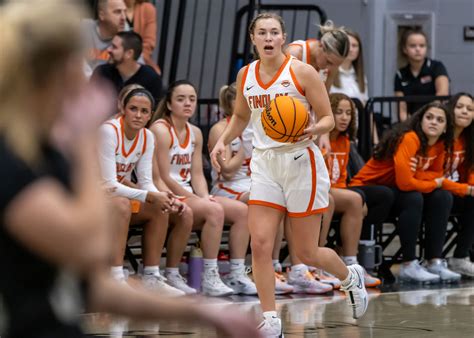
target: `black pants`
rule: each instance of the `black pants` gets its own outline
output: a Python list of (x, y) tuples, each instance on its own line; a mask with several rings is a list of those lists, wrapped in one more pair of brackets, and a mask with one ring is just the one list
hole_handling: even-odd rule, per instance
[(348, 188), (355, 191), (360, 194), (367, 205), (368, 213), (363, 222), (363, 226), (361, 235), (361, 239), (366, 240), (373, 239), (372, 229), (372, 225), (382, 223), (387, 219), (395, 199), (395, 194), (391, 188), (384, 186), (357, 186)]
[(430, 193), (424, 194), (414, 191), (404, 192), (392, 187), (395, 197), (395, 201), (392, 210), (395, 216), (398, 216), (398, 229), (403, 257), (403, 261), (410, 261), (416, 259), (416, 246), (419, 230), (423, 218), (425, 221), (425, 238), (424, 242), (425, 250), (425, 259), (440, 258), (446, 235), (447, 225), (453, 202), (453, 198), (452, 194), (444, 190), (437, 189)]
[(453, 212), (460, 215), (458, 216), (459, 227), (457, 241), (457, 245), (453, 256), (456, 258), (464, 258), (469, 256), (469, 252), (474, 242), (474, 197), (466, 196), (468, 197), (459, 197), (455, 196), (454, 199)]

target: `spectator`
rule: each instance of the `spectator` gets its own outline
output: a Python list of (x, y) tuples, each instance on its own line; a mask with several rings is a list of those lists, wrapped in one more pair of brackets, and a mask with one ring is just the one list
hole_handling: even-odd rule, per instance
[(161, 75), (161, 71), (159, 67), (152, 58), (156, 43), (157, 25), (156, 10), (153, 4), (147, 2), (147, 0), (124, 0), (127, 8), (126, 15), (126, 30), (132, 30), (139, 34), (143, 39), (142, 55), (144, 63), (152, 67), (157, 73)]
[(355, 32), (345, 29), (349, 39), (350, 45), (349, 53), (342, 63), (335, 72), (334, 82), (330, 89), (330, 93), (342, 93), (351, 98), (357, 98), (365, 105), (368, 99), (368, 92), (367, 79), (365, 75), (362, 45), (359, 34)]
[[(430, 283), (441, 281), (458, 281), (461, 276), (447, 268), (445, 263), (441, 259), (442, 251), (446, 233), (448, 220), (452, 204), (452, 196), (449, 192), (440, 189), (445, 181), (443, 168), (445, 160), (445, 149), (450, 149), (453, 141), (453, 126), (452, 117), (440, 103), (431, 103), (424, 106), (408, 120), (388, 132), (375, 148), (374, 155), (351, 181), (349, 186), (361, 186), (384, 185), (391, 187), (395, 195), (393, 211), (398, 218), (397, 224), (401, 245), (403, 260), (400, 269), (400, 280)], [(426, 267), (421, 266), (416, 259), (416, 249), (418, 234), (423, 218), (425, 222), (424, 254), (426, 261)], [(415, 173), (410, 169), (410, 158), (417, 157), (417, 164)]]
[[(405, 67), (399, 69), (396, 74), (394, 88), (396, 96), (414, 96), (418, 95), (435, 96), (449, 95), (449, 80), (447, 71), (444, 65), (439, 61), (431, 59), (427, 57), (428, 41), (425, 33), (421, 29), (410, 28), (403, 32), (399, 46), (400, 53), (405, 59), (407, 63)], [(411, 103), (401, 102), (399, 106), (399, 115), (400, 121), (406, 120), (408, 116), (413, 113), (426, 103)]]
[(473, 97), (467, 93), (458, 93), (452, 97), (448, 104), (448, 109), (454, 114), (454, 142), (453, 151), (447, 162), (446, 171), (448, 180), (443, 181), (443, 188), (455, 193), (453, 211), (459, 215), (458, 219), (459, 223), (459, 232), (457, 238), (457, 245), (452, 258), (448, 260), (449, 267), (454, 271), (469, 277), (474, 277), (474, 264), (469, 258), (469, 250), (472, 246), (474, 242), (474, 129), (474, 125), (472, 121), (474, 117), (474, 106)]
[(108, 51), (110, 56), (109, 63), (97, 67), (92, 75), (91, 80), (94, 81), (100, 78), (110, 81), (118, 93), (124, 87), (131, 84), (138, 84), (142, 86), (150, 92), (155, 100), (161, 99), (162, 91), (162, 84), (161, 77), (150, 66), (141, 64), (137, 62), (142, 50), (142, 39), (136, 32), (120, 32), (114, 37)]
[[(331, 180), (331, 186), (330, 193), (334, 200), (336, 213), (341, 213), (340, 231), (342, 246), (342, 258), (347, 265), (357, 264), (357, 250), (363, 223), (366, 227), (383, 222), (388, 215), (393, 201), (393, 194), (388, 187), (380, 186), (363, 187), (358, 189), (351, 188), (347, 189), (347, 168), (351, 144), (350, 141), (355, 139), (356, 129), (355, 123), (356, 109), (351, 99), (345, 94), (336, 93), (330, 95), (331, 106), (335, 121), (335, 128), (330, 132), (331, 150), (326, 158), (326, 162)], [(381, 280), (365, 273), (365, 287), (374, 287), (381, 284)], [(323, 221), (328, 229), (331, 221), (331, 214)]]
[(97, 5), (97, 20), (85, 19), (82, 22), (82, 28), (86, 41), (87, 54), (84, 70), (86, 76), (90, 77), (95, 68), (99, 65), (107, 63), (109, 58), (108, 47), (111, 45), (113, 37), (119, 32), (124, 30), (125, 26), (125, 12), (126, 8), (123, 0), (98, 0)]

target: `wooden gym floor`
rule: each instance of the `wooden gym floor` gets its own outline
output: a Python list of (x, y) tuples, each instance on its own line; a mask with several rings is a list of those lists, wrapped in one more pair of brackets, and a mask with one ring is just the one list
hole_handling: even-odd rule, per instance
[[(436, 337), (441, 338), (474, 337), (474, 280), (464, 280), (457, 285), (438, 285), (428, 286), (397, 284), (384, 285), (379, 289), (369, 289), (370, 301), (368, 311), (362, 319), (356, 321), (351, 318), (343, 293), (336, 291), (332, 294), (319, 296), (299, 295), (277, 296), (277, 307), (283, 322), (285, 337), (342, 337), (347, 338), (384, 337)], [(190, 324), (171, 322), (149, 323), (133, 321), (104, 314), (85, 314), (83, 318), (84, 329), (91, 337), (113, 337), (117, 338), (138, 337), (218, 337), (215, 332), (208, 328)], [(239, 311), (260, 318), (258, 302), (256, 297), (233, 296), (224, 298), (204, 298), (204, 306), (216, 307), (223, 311)], [(195, 300), (202, 302), (202, 297)]]

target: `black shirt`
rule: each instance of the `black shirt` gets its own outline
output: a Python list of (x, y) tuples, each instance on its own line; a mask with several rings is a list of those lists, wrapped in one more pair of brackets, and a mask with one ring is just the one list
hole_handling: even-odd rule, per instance
[[(42, 148), (43, 159), (38, 167), (33, 169), (28, 166), (11, 151), (5, 143), (4, 138), (0, 136), (0, 175), (2, 179), (0, 185), (0, 257), (2, 266), (0, 280), (0, 323), (5, 322), (0, 327), (0, 338), (21, 337), (83, 337), (77, 325), (79, 313), (82, 309), (82, 292), (77, 278), (59, 269), (31, 251), (9, 234), (4, 222), (4, 215), (9, 205), (20, 192), (43, 177), (49, 176), (55, 179), (67, 188), (69, 187), (69, 166), (62, 156), (56, 151), (50, 147), (46, 146)], [(48, 236), (43, 233), (38, 233), (37, 236)]]
[(137, 72), (131, 77), (125, 81), (123, 79), (115, 65), (109, 64), (105, 64), (97, 67), (94, 71), (91, 78), (92, 82), (96, 77), (101, 77), (109, 80), (117, 91), (117, 93), (126, 86), (132, 84), (139, 84), (149, 91), (153, 96), (157, 102), (162, 98), (162, 80), (159, 74), (157, 74), (153, 68), (147, 65), (141, 65)]
[[(425, 60), (419, 74), (415, 77), (411, 71), (410, 64), (398, 70), (395, 76), (394, 87), (394, 91), (403, 92), (404, 96), (432, 96), (436, 95), (435, 81), (438, 76), (448, 76), (446, 68), (441, 62), (427, 58)], [(407, 103), (407, 107), (408, 113), (413, 113), (427, 102), (421, 103)]]

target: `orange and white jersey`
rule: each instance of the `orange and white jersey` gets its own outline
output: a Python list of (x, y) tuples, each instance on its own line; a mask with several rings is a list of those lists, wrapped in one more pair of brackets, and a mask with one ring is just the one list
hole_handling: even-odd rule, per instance
[[(101, 141), (99, 151), (102, 173), (102, 177), (106, 187), (114, 189), (113, 194), (131, 199), (136, 199), (145, 202), (148, 191), (159, 192), (153, 183), (152, 172), (152, 165), (154, 150), (154, 136), (150, 131), (144, 128), (140, 130), (134, 139), (130, 140), (125, 136), (123, 122), (123, 117), (106, 121), (100, 128)], [(137, 178), (138, 189), (132, 188), (122, 184), (125, 179), (131, 181), (131, 175), (133, 170), (135, 170)]]
[(300, 100), (309, 112), (310, 106), (298, 81), (294, 73), (291, 68), (291, 63), (296, 58), (288, 56), (283, 63), (275, 76), (267, 83), (263, 83), (259, 75), (260, 60), (255, 61), (246, 66), (243, 75), (241, 89), (251, 111), (251, 127), (254, 135), (253, 142), (254, 148), (261, 150), (276, 148), (293, 147), (291, 148), (307, 147), (311, 141), (307, 140), (295, 143), (281, 143), (273, 140), (267, 136), (263, 129), (261, 122), (261, 114), (264, 109), (275, 97), (282, 96), (290, 96)]
[[(315, 39), (310, 39), (306, 40), (296, 40), (290, 43), (289, 46), (297, 46), (301, 47), (302, 51), (302, 56), (301, 61), (307, 64), (313, 65), (313, 67), (316, 63), (315, 60), (311, 60), (311, 56), (310, 43), (312, 41), (318, 41)], [(320, 79), (325, 83), (328, 77), (328, 70), (326, 69), (322, 69), (316, 68), (320, 76)]]
[[(211, 173), (212, 181), (212, 185), (215, 186), (221, 183), (230, 183), (240, 181), (250, 181), (250, 164), (252, 151), (253, 149), (251, 135), (251, 131), (246, 130), (249, 128), (246, 128), (240, 137), (233, 140), (230, 144), (231, 151), (233, 157), (243, 146), (244, 155), (245, 157), (240, 168), (236, 171), (233, 177), (229, 180), (224, 179), (224, 177), (216, 172), (213, 167)], [(250, 183), (248, 186), (250, 187)], [(250, 135), (250, 137), (247, 136)]]
[(169, 149), (170, 177), (180, 184), (184, 188), (190, 192), (192, 192), (191, 181), (191, 171), (192, 159), (196, 143), (194, 134), (190, 124), (186, 122), (186, 136), (184, 142), (180, 143), (175, 129), (168, 121), (161, 119), (154, 123), (161, 123), (167, 127), (171, 137), (170, 147)]

